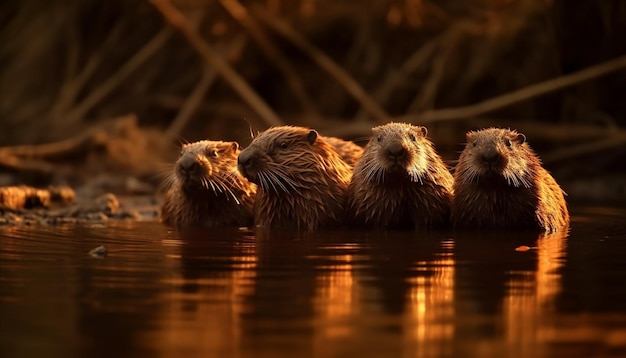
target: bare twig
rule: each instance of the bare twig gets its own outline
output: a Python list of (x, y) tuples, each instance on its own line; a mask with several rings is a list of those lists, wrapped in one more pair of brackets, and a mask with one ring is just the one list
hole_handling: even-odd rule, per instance
[(365, 91), (345, 70), (338, 65), (329, 57), (296, 31), (288, 24), (260, 7), (254, 7), (253, 12), (262, 22), (288, 40), (302, 51), (311, 57), (312, 60), (328, 73), (380, 123), (386, 123), (389, 119), (388, 115)]
[(246, 8), (237, 0), (219, 0), (222, 5), (246, 30), (264, 52), (282, 73), (286, 80), (288, 85), (292, 91), (294, 96), (300, 103), (306, 113), (318, 114), (317, 109), (310, 97), (307, 93), (297, 71), (281, 52), (281, 51), (271, 40), (266, 34), (263, 28), (259, 26), (255, 19), (251, 17)]
[(236, 71), (221, 57), (215, 51), (211, 46), (194, 31), (190, 27), (186, 19), (179, 10), (174, 7), (169, 0), (149, 0), (162, 14), (167, 22), (177, 29), (186, 39), (191, 46), (198, 52), (207, 64), (214, 68), (217, 73), (225, 79), (242, 98), (246, 102), (249, 104), (268, 125), (279, 125), (283, 123), (276, 114)]
[(440, 47), (439, 56), (433, 59), (430, 73), (417, 95), (409, 106), (409, 112), (415, 112), (422, 111), (426, 108), (431, 108), (437, 95), (448, 61), (457, 45), (463, 32), (464, 26), (457, 25), (444, 35), (442, 39), (439, 43)]
[[(565, 127), (563, 125), (543, 123), (538, 121), (516, 121), (514, 128), (522, 132), (534, 140), (547, 140), (555, 142), (569, 142), (597, 140), (612, 137), (619, 134), (618, 130), (613, 127), (579, 124), (571, 124)], [(365, 136), (370, 134), (371, 130), (371, 124), (359, 122), (346, 122), (344, 119), (327, 119), (319, 129), (325, 134), (344, 138)], [(472, 119), (471, 126), (475, 128), (483, 128), (493, 126), (503, 126), (503, 123), (511, 123), (501, 119)]]
[(406, 115), (394, 118), (395, 121), (399, 121), (421, 123), (426, 123), (439, 121), (458, 120), (474, 117), (523, 101), (570, 86), (620, 70), (626, 67), (626, 55), (612, 60), (596, 65), (574, 73), (526, 87), (516, 91), (493, 98), (471, 105), (462, 107), (427, 111), (423, 113)]
[(22, 171), (46, 173), (53, 173), (56, 168), (56, 166), (41, 160), (20, 158), (0, 150), (0, 167), (1, 167), (17, 171)]
[[(395, 89), (406, 81), (410, 75), (423, 65), (434, 52), (441, 37), (438, 37), (426, 43), (411, 55), (397, 70), (386, 77), (383, 83), (379, 86), (377, 88), (373, 94), (373, 98), (379, 103), (386, 103)], [(365, 112), (361, 109), (355, 117), (357, 119), (363, 119)]]
[[(204, 66), (202, 77), (188, 98), (183, 104), (175, 119), (174, 119), (166, 131), (166, 135), (171, 138), (177, 137), (180, 133), (199, 106), (206, 93), (216, 79), (217, 74), (210, 66)], [(246, 42), (246, 37), (242, 35), (230, 43), (230, 48), (227, 49), (227, 57), (231, 60), (239, 54), (243, 48)]]
[(136, 122), (136, 118), (133, 114), (128, 116), (120, 117), (114, 120), (100, 123), (99, 125), (93, 126), (81, 133), (73, 137), (63, 140), (55, 142), (35, 145), (18, 145), (14, 146), (0, 147), (0, 157), (11, 158), (9, 157), (30, 158), (45, 158), (64, 155), (75, 152), (93, 142), (96, 135), (102, 131), (109, 131), (123, 123)]
[(217, 73), (207, 66), (205, 66), (202, 72), (202, 76), (187, 99), (183, 104), (182, 107), (164, 134), (171, 138), (177, 137), (183, 129), (198, 107), (204, 96), (215, 80)]
[(559, 124), (544, 123), (535, 119), (519, 120), (515, 121), (499, 118), (481, 118), (473, 119), (467, 123), (472, 129), (492, 127), (511, 127), (523, 133), (529, 138), (536, 138), (556, 143), (584, 141), (596, 140), (601, 138), (605, 138), (615, 134), (616, 128), (605, 124), (589, 125), (591, 124), (569, 124), (565, 125)]
[(142, 48), (130, 59), (114, 74), (105, 81), (85, 98), (79, 105), (72, 109), (64, 119), (68, 123), (73, 123), (83, 118), (88, 111), (99, 102), (113, 91), (123, 81), (158, 51), (164, 45), (171, 35), (170, 29), (163, 29)]
[(626, 131), (621, 130), (615, 132), (611, 135), (605, 137), (592, 142), (586, 142), (553, 151), (542, 156), (542, 161), (548, 164), (583, 155), (620, 147), (626, 147)]
[[(78, 95), (101, 62), (104, 50), (109, 48), (120, 36), (122, 27), (121, 22), (117, 22), (115, 26), (111, 31), (101, 46), (99, 46), (99, 50), (94, 52), (89, 58), (80, 72), (75, 76), (71, 75), (73, 65), (69, 64), (67, 69), (68, 75), (60, 90), (55, 103), (50, 110), (50, 117), (55, 118), (61, 115), (71, 107), (75, 102)], [(74, 48), (69, 56), (68, 62), (74, 62), (72, 57), (78, 57), (78, 49)]]

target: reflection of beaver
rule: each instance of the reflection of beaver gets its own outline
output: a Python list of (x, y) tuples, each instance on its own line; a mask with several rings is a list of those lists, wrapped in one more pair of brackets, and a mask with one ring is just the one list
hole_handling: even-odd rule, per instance
[(363, 152), (363, 148), (351, 141), (347, 141), (336, 137), (329, 137), (325, 136), (324, 139), (329, 144), (330, 144), (341, 157), (349, 166), (354, 167), (358, 161), (361, 157)]
[(354, 217), (357, 224), (391, 227), (421, 227), (443, 225), (449, 220), (453, 179), (442, 159), (435, 151), (432, 144), (426, 137), (427, 132), (426, 128), (403, 123), (389, 123), (372, 129), (372, 135), (360, 161), (356, 165), (348, 193), (348, 210)]
[(168, 225), (179, 226), (201, 226), (210, 227), (232, 225), (244, 226), (252, 223), (252, 212), (254, 197), (256, 193), (256, 186), (245, 179), (237, 171), (236, 162), (239, 151), (239, 145), (235, 142), (208, 141), (206, 140), (184, 145), (180, 156), (176, 163), (173, 173), (166, 179), (165, 183), (168, 187), (161, 213), (162, 221)]
[(455, 172), (455, 196), (452, 209), (452, 221), (455, 226), (497, 229), (540, 229), (550, 233), (569, 227), (569, 216), (563, 192), (552, 176), (542, 167), (539, 159), (529, 146), (524, 135), (512, 130), (490, 128), (467, 134), (467, 144), (460, 156)]
[(238, 166), (241, 173), (260, 187), (255, 203), (255, 225), (266, 227), (289, 227), (307, 230), (322, 226), (331, 226), (339, 223), (341, 219), (346, 189), (351, 177), (350, 167), (344, 162), (333, 148), (314, 130), (292, 126), (282, 126), (271, 128), (259, 134), (246, 149), (239, 154)]

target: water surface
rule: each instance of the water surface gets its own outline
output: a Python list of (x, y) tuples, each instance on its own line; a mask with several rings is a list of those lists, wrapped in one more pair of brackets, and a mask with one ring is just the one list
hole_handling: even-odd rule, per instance
[[(574, 211), (571, 233), (544, 237), (525, 233), (426, 232), (400, 231), (322, 231), (308, 237), (285, 232), (264, 233), (238, 229), (175, 231), (155, 222), (111, 222), (103, 226), (4, 227), (0, 229), (0, 356), (5, 357), (117, 357), (131, 356), (340, 357), (358, 356), (437, 357), (551, 357), (626, 356), (626, 210), (610, 208), (582, 208)], [(106, 257), (93, 257), (87, 252), (102, 244), (110, 251)], [(529, 251), (516, 251), (520, 246), (529, 246)]]

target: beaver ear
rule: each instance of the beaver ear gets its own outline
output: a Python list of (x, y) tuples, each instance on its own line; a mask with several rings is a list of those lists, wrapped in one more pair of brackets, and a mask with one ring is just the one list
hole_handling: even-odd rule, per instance
[(241, 149), (240, 144), (239, 146), (238, 142), (234, 141), (230, 143), (231, 147), (231, 151), (234, 152), (235, 152), (240, 149)]
[(318, 132), (314, 130), (310, 130), (310, 131), (307, 136), (307, 140), (310, 144), (314, 144), (318, 136)]
[(425, 137), (427, 136), (428, 132), (427, 128), (423, 126), (418, 126), (418, 130), (420, 134), (421, 133), (422, 136)]
[(517, 133), (516, 141), (520, 144), (522, 144), (526, 142), (526, 137), (525, 135), (521, 133)]

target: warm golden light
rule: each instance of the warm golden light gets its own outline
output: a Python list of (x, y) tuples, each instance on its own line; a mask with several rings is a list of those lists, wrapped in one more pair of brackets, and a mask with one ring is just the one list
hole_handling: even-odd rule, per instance
[[(450, 353), (451, 345), (441, 344), (451, 341), (454, 336), (454, 291), (455, 287), (454, 268), (455, 262), (451, 251), (442, 254), (439, 258), (429, 262), (417, 262), (416, 271), (425, 273), (408, 279), (411, 285), (406, 306), (404, 318), (405, 345), (411, 348), (412, 355), (419, 357), (424, 356), (437, 356)], [(444, 247), (452, 247), (449, 242), (443, 242)]]
[[(545, 327), (549, 326), (554, 308), (554, 299), (561, 289), (560, 275), (557, 271), (563, 264), (562, 256), (564, 255), (566, 234), (558, 234), (557, 235), (545, 236), (538, 239), (536, 248), (537, 262), (536, 270), (509, 272), (511, 278), (508, 283), (508, 291), (504, 298), (503, 306), (507, 344), (522, 356), (543, 355), (536, 350), (545, 346), (537, 343), (546, 342)], [(534, 255), (533, 250), (519, 255)]]
[(241, 318), (246, 309), (245, 297), (253, 295), (256, 276), (257, 259), (254, 254), (254, 248), (245, 248), (241, 250), (241, 256), (234, 256), (230, 258), (233, 263), (232, 271), (220, 271), (211, 276), (211, 271), (204, 272), (200, 277), (185, 277), (183, 266), (189, 258), (179, 252), (181, 246), (169, 244), (167, 257), (173, 274), (163, 280), (165, 285), (171, 287), (170, 291), (163, 294), (160, 300), (166, 302), (173, 302), (171, 306), (163, 308), (158, 314), (162, 329), (143, 337), (152, 343), (157, 342), (162, 356), (178, 356), (200, 351), (222, 352), (224, 356), (237, 356), (241, 349), (242, 329)]

